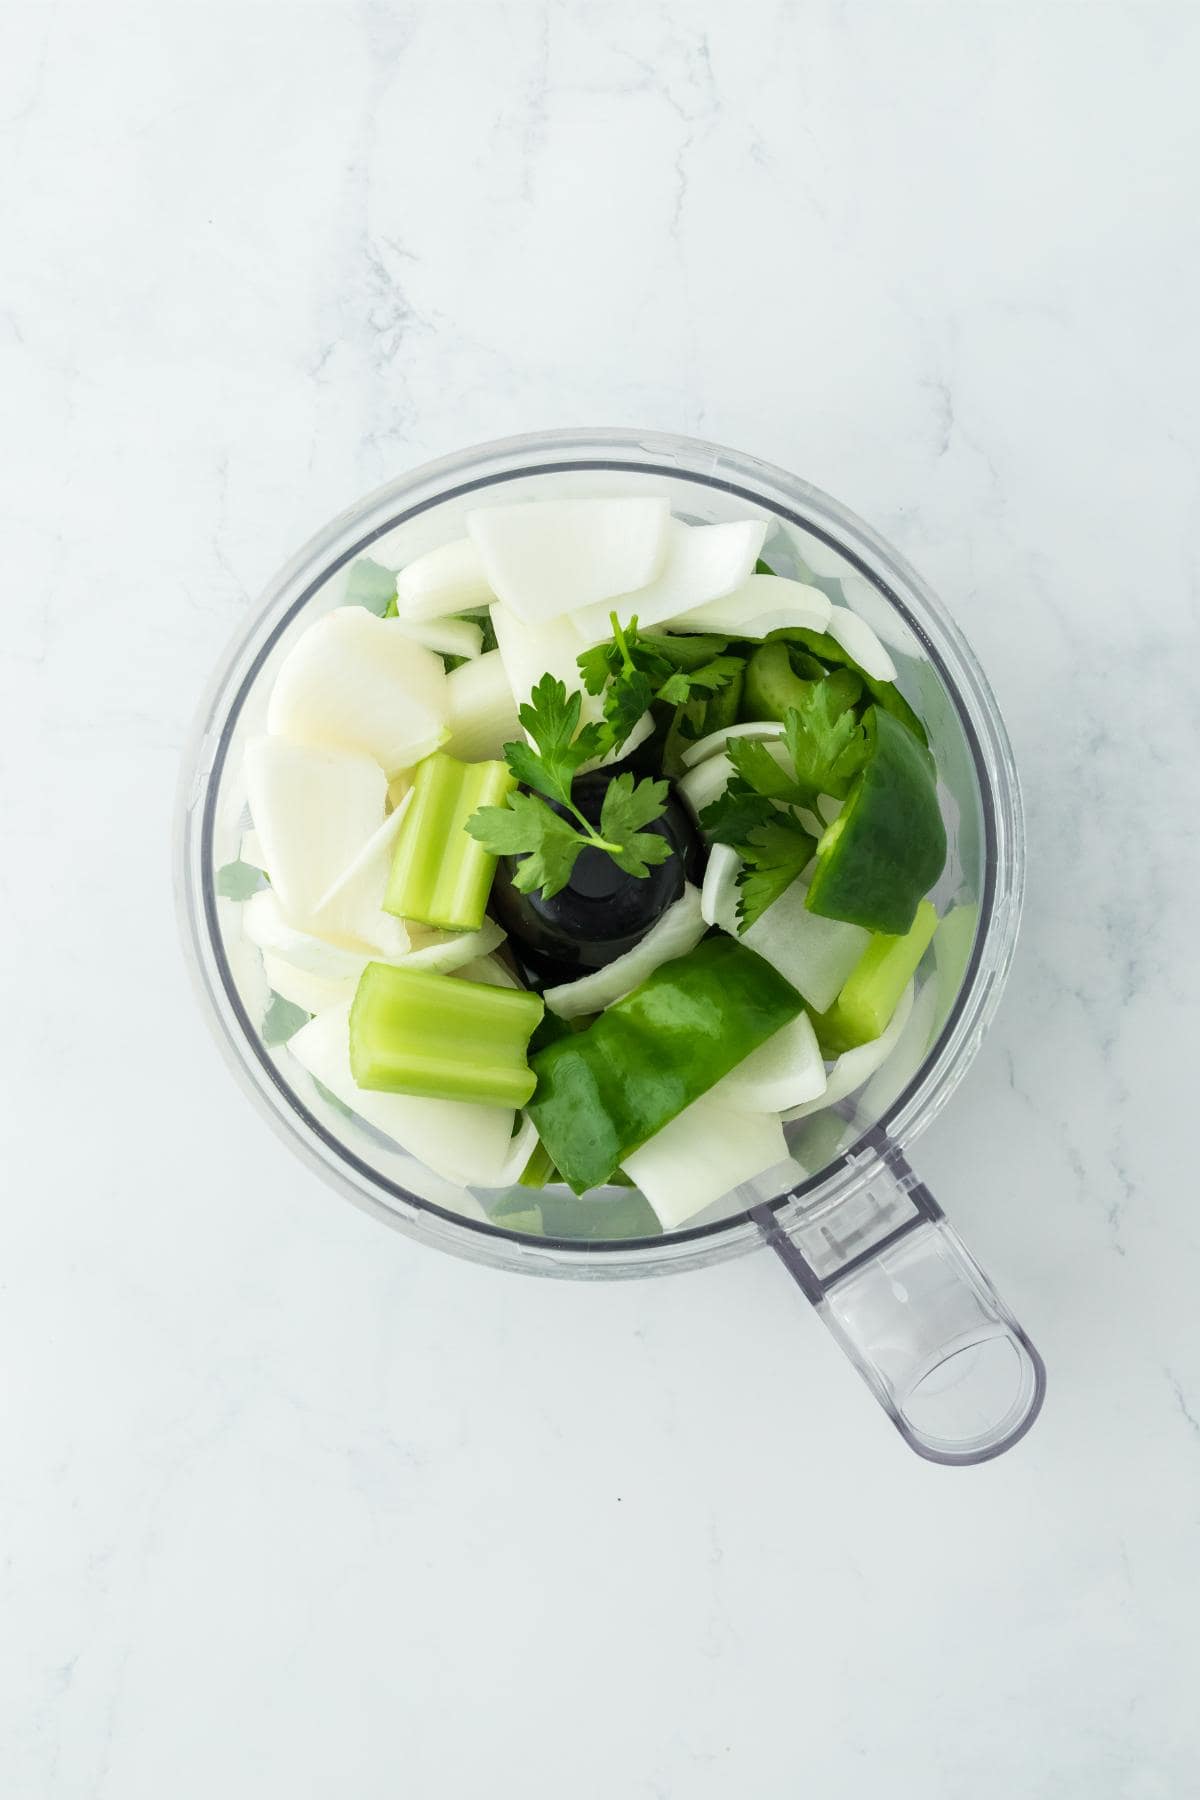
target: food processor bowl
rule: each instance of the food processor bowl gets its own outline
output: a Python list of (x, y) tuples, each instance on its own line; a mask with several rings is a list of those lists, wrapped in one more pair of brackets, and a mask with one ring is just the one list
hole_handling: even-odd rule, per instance
[[(930, 1460), (961, 1465), (991, 1458), (1019, 1440), (1039, 1412), (1046, 1380), (1039, 1355), (909, 1166), (906, 1153), (962, 1080), (998, 1004), (1018, 934), (1024, 860), (1021, 803), (1012, 753), (992, 693), (964, 637), (918, 575), (862, 521), (810, 484), (746, 455), (700, 441), (651, 432), (603, 429), (537, 433), (473, 448), (400, 477), (331, 521), (277, 574), (224, 660), (204, 702), (183, 768), (177, 822), (176, 882), (183, 939), (207, 1018), (239, 1082), (277, 1133), (328, 1182), (381, 1220), (427, 1245), (507, 1269), (584, 1279), (679, 1273), (764, 1247), (774, 1252), (835, 1335), (909, 1445)], [(886, 644), (898, 668), (897, 684), (925, 722), (936, 757), (950, 853), (933, 897), (944, 918), (889, 1057), (854, 1095), (786, 1126), (791, 1160), (671, 1231), (660, 1231), (637, 1191), (613, 1187), (578, 1200), (564, 1188), (483, 1193), (458, 1188), (430, 1171), (320, 1088), (286, 1049), (258, 951), (243, 935), (240, 904), (219, 892), (218, 870), (237, 859), (248, 818), (242, 760), (246, 740), (264, 730), (268, 692), (284, 655), (316, 616), (344, 602), (350, 564), (365, 556), (392, 569), (465, 532), (466, 513), (480, 505), (553, 497), (628, 493), (667, 496), (676, 515), (697, 523), (757, 517), (768, 522), (764, 556), (777, 572), (800, 576), (860, 613)]]

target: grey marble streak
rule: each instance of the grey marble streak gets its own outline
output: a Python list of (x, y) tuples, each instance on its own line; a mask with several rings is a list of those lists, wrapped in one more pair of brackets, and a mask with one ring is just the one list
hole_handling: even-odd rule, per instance
[[(1200, 1513), (1200, 1240), (1190, 1155), (1196, 1108), (1198, 247), (1195, 7), (1157, 3), (554, 3), (15, 3), (0, 11), (0, 508), (6, 590), (0, 664), (4, 1207), (0, 1211), (0, 1792), (43, 1800), (473, 1797), (820, 1800), (1177, 1800), (1200, 1789), (1193, 1686)], [(272, 569), (314, 528), (371, 486), (435, 453), (526, 427), (627, 422), (706, 434), (787, 465), (839, 495), (890, 534), (950, 602), (983, 657), (1011, 725), (1027, 796), (1032, 877), (1011, 991), (973, 1073), (920, 1148), (920, 1166), (1044, 1348), (1053, 1380), (1044, 1420), (1018, 1453), (964, 1476), (910, 1459), (765, 1258), (674, 1281), (597, 1288), (525, 1283), (423, 1254), (339, 1203), (262, 1131), (223, 1072), (192, 1005), (174, 942), (167, 845), (178, 754), (207, 671)]]

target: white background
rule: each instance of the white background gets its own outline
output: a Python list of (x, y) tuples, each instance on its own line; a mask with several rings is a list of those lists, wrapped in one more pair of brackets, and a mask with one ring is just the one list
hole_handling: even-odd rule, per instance
[[(1154, 3), (588, 3), (10, 5), (0, 24), (0, 393), (3, 631), (0, 639), (3, 1211), (0, 1220), (0, 1791), (16, 1800), (392, 1800), (726, 1800), (1180, 1800), (1200, 1789), (1195, 1713), (1200, 1515), (1200, 1234), (1189, 1148), (1197, 1110), (1198, 151), (1196, 7)], [(681, 429), (755, 452), (818, 482), (891, 536), (949, 602), (984, 660), (1011, 727), (1030, 811), (1031, 886), (1022, 946), (1001, 1016), (955, 1103), (919, 1147), (918, 1163), (1047, 1356), (1051, 1393), (1034, 1435), (994, 1466), (943, 1472), (909, 1455), (768, 1255), (679, 1280), (594, 1287), (524, 1281), (419, 1251), (326, 1192), (263, 1128), (220, 1064), (186, 984), (172, 916), (168, 839), (178, 756), (209, 670), (276, 564), (361, 492), (437, 453), (522, 429), (584, 423)]]

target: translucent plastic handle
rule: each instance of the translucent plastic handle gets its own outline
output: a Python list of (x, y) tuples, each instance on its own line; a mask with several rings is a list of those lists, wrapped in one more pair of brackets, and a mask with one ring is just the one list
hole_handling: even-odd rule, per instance
[(971, 1464), (997, 1456), (1017, 1442), (1034, 1422), (1043, 1402), (1046, 1375), (1040, 1355), (897, 1149), (889, 1143), (869, 1182), (831, 1207), (783, 1226), (769, 1209), (754, 1209), (760, 1227), (907, 1442), (919, 1455), (944, 1464)]

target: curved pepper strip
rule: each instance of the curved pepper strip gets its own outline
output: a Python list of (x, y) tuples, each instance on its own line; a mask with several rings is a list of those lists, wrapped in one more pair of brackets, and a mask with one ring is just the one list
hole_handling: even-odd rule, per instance
[(938, 800), (933, 759), (911, 732), (892, 715), (876, 706), (864, 718), (871, 741), (870, 755), (843, 808), (817, 845), (817, 866), (810, 883), (806, 904), (812, 912), (896, 936), (910, 932), (921, 900), (937, 880), (946, 862), (947, 838)]
[(646, 1141), (802, 1010), (801, 996), (762, 958), (723, 932), (707, 938), (688, 954), (660, 966), (640, 987), (602, 1013), (587, 1030), (559, 1038), (531, 1057), (538, 1087), (527, 1109), (554, 1164), (577, 1195), (609, 1181), (626, 1155)]

